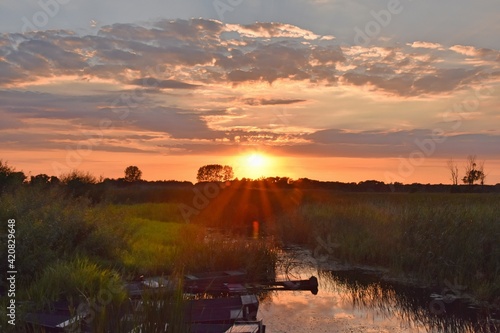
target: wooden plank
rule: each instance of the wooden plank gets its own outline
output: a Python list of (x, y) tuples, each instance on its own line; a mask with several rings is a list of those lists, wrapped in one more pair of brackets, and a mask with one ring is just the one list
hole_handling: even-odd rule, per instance
[(195, 324), (191, 325), (190, 330), (191, 333), (265, 333), (265, 327), (262, 323), (262, 321), (257, 321), (255, 322), (236, 322), (232, 324)]

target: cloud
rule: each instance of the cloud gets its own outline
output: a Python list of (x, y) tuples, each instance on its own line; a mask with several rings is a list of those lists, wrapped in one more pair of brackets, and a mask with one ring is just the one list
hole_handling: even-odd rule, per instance
[(266, 105), (287, 105), (299, 103), (303, 102), (306, 100), (298, 99), (264, 99), (248, 98), (244, 100), (245, 104), (253, 106)]
[(131, 114), (127, 119), (129, 128), (145, 131), (164, 133), (173, 138), (178, 139), (204, 139), (213, 140), (223, 136), (218, 132), (210, 129), (206, 123), (199, 114), (192, 113), (187, 110), (161, 107), (157, 107), (149, 110), (145, 110), (141, 112)]
[[(0, 114), (4, 120), (1, 126), (3, 142), (8, 142), (11, 131), (21, 129), (20, 133), (10, 137), (17, 145), (43, 147), (47, 149), (65, 149), (65, 145), (78, 143), (79, 129), (97, 132), (103, 119), (111, 121), (114, 133), (100, 133), (104, 138), (97, 149), (147, 151), (166, 149), (169, 153), (181, 153), (230, 150), (232, 145), (252, 145), (272, 147), (289, 153), (322, 156), (395, 156), (408, 154), (415, 146), (415, 139), (429, 139), (432, 133), (426, 129), (398, 131), (392, 128), (409, 128), (431, 123), (420, 118), (432, 115), (424, 101), (460, 95), (463, 91), (498, 80), (498, 51), (457, 45), (446, 49), (439, 44), (420, 41), (409, 44), (367, 48), (359, 46), (339, 45), (335, 39), (318, 36), (305, 29), (283, 23), (227, 24), (215, 20), (194, 19), (190, 20), (164, 20), (140, 25), (118, 24), (103, 27), (96, 35), (83, 35), (61, 30), (3, 35), (0, 39)], [(452, 136), (441, 146), (457, 154), (473, 149), (472, 141), (483, 145), (478, 151), (491, 152), (499, 137), (470, 131), (469, 136)], [(275, 110), (287, 107), (292, 112), (282, 115)], [(358, 127), (375, 128), (379, 125), (386, 130), (370, 131)], [(390, 103), (401, 102), (401, 109)], [(415, 119), (419, 121), (418, 125), (410, 124)], [(399, 125), (407, 117), (406, 125)]]
[(253, 24), (247, 25), (227, 24), (227, 31), (234, 31), (239, 33), (241, 37), (254, 38), (302, 38), (309, 40), (321, 38), (321, 36), (315, 34), (311, 31), (303, 29), (293, 25), (275, 22), (257, 22)]
[(139, 140), (143, 143), (139, 145), (135, 144), (138, 139), (132, 136), (127, 138), (116, 136), (103, 138), (88, 135), (88, 132), (75, 132), (71, 134), (59, 133), (52, 133), (48, 131), (41, 132), (19, 131), (15, 133), (5, 132), (0, 132), (0, 142), (4, 147), (5, 150), (13, 150), (20, 151), (24, 150), (39, 151), (62, 151), (66, 153), (80, 149), (85, 152), (84, 155), (91, 151), (118, 152), (141, 153), (157, 153), (157, 149), (148, 146), (144, 144), (145, 138)]
[(413, 48), (422, 48), (429, 49), (444, 50), (444, 48), (441, 44), (437, 43), (426, 42), (420, 41), (416, 41), (414, 42), (407, 45), (409, 45)]
[(444, 69), (436, 71), (433, 75), (427, 75), (414, 81), (413, 86), (416, 92), (426, 93), (447, 92), (466, 86), (469, 83), (480, 80), (475, 80), (481, 72), (474, 69), (468, 70), (459, 68), (461, 69)]
[(159, 80), (155, 78), (151, 77), (147, 77), (143, 78), (137, 79), (131, 81), (131, 84), (148, 88), (173, 89), (195, 89), (201, 86), (199, 85), (191, 84), (175, 80)]
[(17, 82), (21, 82), (27, 79), (27, 76), (23, 73), (15, 70), (15, 68), (8, 63), (8, 62), (0, 60), (0, 77), (2, 78), (1, 83), (3, 85), (9, 85)]
[(478, 48), (471, 46), (455, 45), (449, 48), (449, 49), (459, 54), (474, 58), (475, 57), (496, 62), (500, 62), (500, 51), (486, 48)]
[[(406, 53), (404, 48), (386, 48), (385, 49), (368, 51), (364, 49), (353, 50), (350, 55), (356, 68), (347, 68), (341, 76), (341, 83), (369, 88), (373, 91), (379, 91), (403, 97), (416, 97), (448, 94), (478, 85), (492, 77), (494, 66), (488, 65), (477, 59), (483, 66), (479, 67), (475, 64), (468, 64), (464, 62), (453, 67), (443, 65), (444, 59), (432, 50), (422, 49), (417, 53)], [(457, 59), (453, 59), (450, 63), (455, 63)]]
[[(320, 86), (342, 85), (367, 87), (371, 90), (404, 97), (447, 94), (475, 84), (493, 74), (500, 56), (498, 51), (455, 45), (447, 50), (439, 44), (422, 41), (400, 46), (364, 48), (359, 46), (341, 46), (333, 39), (320, 36), (299, 27), (283, 23), (225, 24), (216, 20), (194, 19), (190, 20), (162, 20), (142, 25), (128, 24), (115, 24), (102, 27), (95, 36), (82, 36), (69, 31), (59, 30), (8, 35), (0, 40), (4, 46), (0, 60), (1, 86), (26, 83), (38, 79), (63, 75), (111, 80), (124, 85), (131, 84), (146, 87), (144, 81), (155, 81), (159, 89), (187, 90), (209, 85), (230, 83), (237, 85), (248, 83), (287, 81), (310, 83)], [(442, 66), (450, 58), (449, 66)], [(477, 75), (480, 69), (482, 78)]]
[(417, 153), (424, 158), (430, 158), (455, 156), (464, 157), (473, 153), (483, 157), (495, 157), (494, 147), (500, 145), (500, 135), (496, 134), (469, 133), (463, 134), (446, 134), (438, 137), (433, 130), (423, 129), (392, 131), (351, 131), (335, 129), (328, 129), (309, 134), (304, 137), (310, 142), (306, 144), (281, 147), (288, 153), (322, 156), (367, 157), (397, 157), (406, 158), (413, 153)]
[(261, 131), (245, 131), (237, 130), (221, 132), (222, 136), (218, 140), (194, 142), (189, 141), (181, 143), (175, 142), (158, 146), (174, 154), (233, 154), (246, 147), (248, 143), (257, 144), (263, 149), (284, 155), (290, 155), (324, 157), (355, 157), (378, 158), (407, 158), (412, 154), (418, 154), (423, 158), (447, 158), (451, 156), (464, 157), (473, 153), (484, 158), (495, 158), (494, 148), (500, 144), (500, 135), (490, 134), (452, 134), (438, 138), (432, 130), (422, 129), (391, 131), (351, 131), (336, 129), (328, 129), (309, 134), (279, 134)]
[(22, 42), (18, 45), (16, 55), (19, 53), (26, 55), (31, 54), (38, 58), (40, 64), (45, 65), (45, 62), (48, 62), (52, 68), (57, 70), (54, 74), (61, 74), (69, 72), (79, 71), (86, 68), (88, 65), (84, 58), (79, 54), (73, 51), (74, 50), (65, 49), (57, 45), (53, 40), (35, 39), (31, 39)]
[(0, 111), (0, 117), (2, 120), (0, 124), (0, 131), (9, 129), (13, 129), (22, 128), (23, 126), (23, 122), (18, 119), (10, 114), (9, 113)]

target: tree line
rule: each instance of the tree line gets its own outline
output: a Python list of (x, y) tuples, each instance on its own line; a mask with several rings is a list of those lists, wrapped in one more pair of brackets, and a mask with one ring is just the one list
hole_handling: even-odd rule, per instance
[[(500, 184), (489, 186), (485, 186), (486, 173), (484, 167), (484, 161), (478, 162), (476, 155), (471, 155), (467, 159), (464, 169), (464, 175), (460, 178), (459, 167), (453, 160), (449, 160), (447, 165), (453, 185), (432, 184), (404, 184), (397, 182), (389, 184), (380, 181), (372, 180), (348, 183), (332, 181), (319, 181), (306, 178), (292, 179), (288, 177), (266, 177), (258, 179), (236, 178), (232, 167), (227, 165), (213, 164), (204, 165), (198, 169), (196, 179), (200, 185), (206, 182), (230, 182), (235, 185), (253, 188), (271, 187), (280, 188), (325, 189), (348, 192), (485, 192), (498, 191)], [(190, 182), (170, 181), (146, 181), (142, 179), (143, 172), (136, 166), (132, 165), (124, 168), (124, 177), (116, 179), (97, 177), (88, 172), (74, 170), (56, 177), (43, 174), (28, 177), (21, 171), (17, 171), (6, 162), (0, 159), (0, 192), (11, 189), (15, 189), (23, 185), (38, 186), (63, 186), (76, 195), (86, 195), (94, 185), (100, 187), (129, 188), (134, 187), (140, 191), (155, 188), (185, 188), (196, 185)], [(476, 186), (458, 187), (460, 179), (466, 185), (481, 185), (482, 189), (478, 189)]]

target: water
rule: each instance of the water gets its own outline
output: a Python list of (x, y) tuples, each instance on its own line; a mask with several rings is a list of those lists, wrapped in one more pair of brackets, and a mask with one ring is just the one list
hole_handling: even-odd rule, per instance
[(318, 264), (307, 251), (295, 249), (281, 254), (281, 271), (278, 278), (307, 279), (312, 275), (317, 276), (319, 281), (319, 293), (315, 295), (305, 291), (283, 291), (275, 292), (264, 297), (259, 308), (259, 318), (264, 320), (268, 332), (274, 333), (319, 332), (355, 332), (428, 333), (449, 332), (480, 333), (500, 332), (500, 322), (492, 321), (491, 314), (476, 308), (472, 308), (471, 304), (455, 299), (446, 299), (431, 297), (432, 291), (423, 288), (413, 287), (396, 282), (384, 282), (376, 273), (363, 270), (331, 270), (318, 268)]

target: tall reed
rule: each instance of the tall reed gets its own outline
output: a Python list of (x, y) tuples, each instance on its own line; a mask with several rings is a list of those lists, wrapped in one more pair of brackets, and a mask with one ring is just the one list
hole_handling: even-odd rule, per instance
[(500, 296), (500, 201), (499, 195), (461, 194), (339, 194), (325, 202), (317, 203), (311, 202), (302, 204), (296, 209), (281, 216), (276, 230), (286, 241), (307, 244), (313, 249), (327, 246), (333, 258), (351, 263), (378, 265), (416, 277), (424, 282), (441, 284), (450, 283), (467, 286), (477, 296), (484, 299), (493, 299)]

